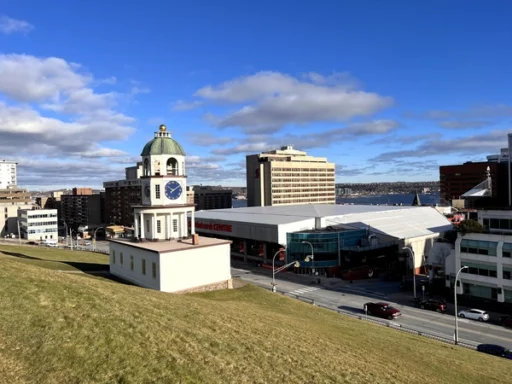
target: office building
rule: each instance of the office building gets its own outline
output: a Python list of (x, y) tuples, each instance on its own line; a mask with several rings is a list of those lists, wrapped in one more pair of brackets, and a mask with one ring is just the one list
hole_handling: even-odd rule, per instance
[[(69, 229), (77, 230), (79, 226), (88, 226), (90, 229), (105, 223), (104, 217), (105, 201), (105, 193), (101, 192), (100, 194), (83, 194), (61, 195), (61, 205), (62, 219), (67, 225)], [(84, 193), (83, 189), (77, 189), (76, 193)]]
[(21, 237), (28, 240), (41, 241), (51, 239), (58, 240), (58, 224), (57, 209), (20, 209), (18, 212), (18, 221), (19, 219)]
[(106, 221), (110, 224), (114, 224), (129, 227), (133, 227), (134, 219), (132, 206), (141, 204), (142, 200), (141, 178), (142, 174), (142, 163), (140, 162), (135, 166), (125, 168), (125, 179), (123, 180), (104, 182), (105, 194), (105, 215)]
[(4, 189), (0, 189), (0, 237), (13, 236), (18, 237), (18, 209), (31, 209), (33, 206), (30, 194), (26, 189), (21, 189), (14, 187)]
[(335, 164), (327, 162), (327, 158), (308, 156), (306, 152), (297, 150), (290, 146), (283, 146), (282, 149), (246, 156), (247, 200), (247, 206), (266, 206), (308, 204), (335, 204), (336, 197), (335, 192)]
[(16, 186), (17, 184), (17, 163), (12, 161), (0, 160), (0, 189), (5, 189), (9, 187)]
[(228, 189), (218, 186), (193, 186), (194, 198), (194, 202), (197, 211), (203, 210), (216, 209), (232, 208), (232, 190)]

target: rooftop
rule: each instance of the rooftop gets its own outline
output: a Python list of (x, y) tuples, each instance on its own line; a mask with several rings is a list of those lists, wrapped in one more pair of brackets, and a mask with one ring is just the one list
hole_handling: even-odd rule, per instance
[(251, 207), (197, 211), (195, 215), (196, 220), (206, 219), (268, 225), (277, 225), (293, 223), (303, 221), (311, 221), (316, 218), (323, 218), (323, 227), (332, 226), (349, 225), (354, 228), (370, 228), (374, 232), (380, 232), (398, 238), (408, 238), (422, 236), (451, 230), (453, 227), (446, 217), (433, 208), (426, 206), (385, 206), (309, 204), (305, 205), (271, 206), (263, 207)]
[(163, 253), (179, 251), (195, 248), (199, 248), (232, 243), (231, 241), (207, 237), (203, 237), (199, 236), (199, 245), (192, 245), (192, 239), (184, 239), (180, 241), (175, 240), (167, 241), (158, 241), (156, 242), (148, 241), (136, 243), (128, 239), (111, 239), (109, 242), (121, 244), (145, 250), (159, 253)]

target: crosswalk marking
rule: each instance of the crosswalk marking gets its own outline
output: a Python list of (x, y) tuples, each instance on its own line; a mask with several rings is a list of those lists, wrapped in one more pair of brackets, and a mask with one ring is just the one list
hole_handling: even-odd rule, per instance
[(296, 294), (302, 294), (315, 291), (321, 288), (315, 287), (310, 287), (306, 288), (303, 288), (294, 290), (289, 293)]

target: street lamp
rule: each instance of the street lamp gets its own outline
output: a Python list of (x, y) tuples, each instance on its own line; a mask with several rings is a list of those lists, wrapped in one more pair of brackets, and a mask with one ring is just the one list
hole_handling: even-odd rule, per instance
[[(275, 259), (278, 254), (285, 251), (285, 250), (286, 249), (282, 248), (281, 249), (277, 251), (273, 257), (272, 270), (273, 268), (272, 283), (272, 292), (276, 293), (276, 290), (275, 275), (280, 272), (286, 269), (292, 265), (293, 265), (297, 268), (301, 266), (300, 265), (299, 261), (294, 261), (284, 265), (277, 269), (275, 269)], [(306, 257), (305, 261), (307, 262), (309, 261), (309, 257)]]
[(454, 291), (454, 295), (455, 315), (455, 331), (454, 344), (457, 345), (458, 343), (458, 321), (457, 302), (457, 284), (459, 273), (463, 270), (468, 268), (468, 266), (462, 266), (458, 271), (456, 275), (455, 282)]
[(305, 240), (300, 243), (305, 244), (309, 244), (311, 248), (311, 252), (310, 259), (312, 263), (312, 270), (313, 274), (315, 274), (314, 261), (314, 248), (311, 242)]
[(415, 270), (415, 255), (413, 250), (409, 247), (403, 247), (402, 250), (407, 250), (412, 258), (413, 264), (413, 291), (414, 299), (416, 299), (416, 282), (415, 275), (416, 277)]
[(65, 227), (66, 243), (67, 246), (68, 244), (68, 228), (67, 223), (63, 220), (62, 219), (60, 220), (64, 223)]

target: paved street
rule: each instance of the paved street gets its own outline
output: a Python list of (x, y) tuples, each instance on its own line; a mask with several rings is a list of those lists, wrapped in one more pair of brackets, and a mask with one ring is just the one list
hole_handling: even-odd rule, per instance
[[(363, 307), (366, 302), (386, 301), (402, 311), (402, 316), (393, 322), (420, 331), (452, 339), (454, 334), (454, 316), (450, 314), (440, 314), (433, 311), (429, 311), (398, 303), (392, 300), (392, 294), (383, 293), (379, 285), (390, 287), (388, 283), (375, 282), (373, 291), (363, 284), (359, 286), (345, 286), (332, 288), (324, 284), (320, 285), (309, 284), (310, 277), (301, 277), (307, 282), (303, 283), (279, 279), (282, 275), (276, 275), (277, 289), (282, 292), (301, 296), (333, 309), (337, 309), (363, 315)], [(497, 325), (459, 318), (459, 341), (471, 344), (489, 343), (498, 344), (508, 348), (512, 348), (512, 330)], [(270, 275), (256, 273), (244, 268), (232, 268), (232, 275), (240, 277), (241, 279), (266, 288), (271, 287), (272, 279)], [(448, 304), (449, 311), (453, 312), (453, 308)]]

